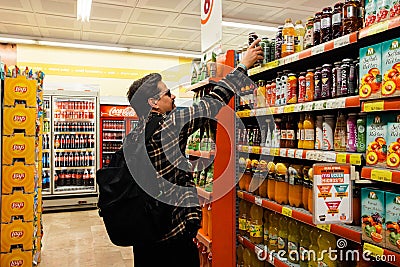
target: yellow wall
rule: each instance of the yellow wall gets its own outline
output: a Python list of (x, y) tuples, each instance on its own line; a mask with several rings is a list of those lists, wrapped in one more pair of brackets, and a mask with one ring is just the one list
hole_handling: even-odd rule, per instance
[[(132, 81), (152, 72), (158, 72), (173, 68), (181, 64), (190, 64), (191, 59), (179, 58), (179, 57), (137, 54), (125, 52), (117, 52), (79, 49), (50, 47), (46, 46), (28, 45), (23, 45), (19, 44), (17, 47), (17, 64), (22, 70), (26, 65), (30, 68), (42, 70), (45, 74), (44, 85), (44, 89), (55, 89), (54, 84), (67, 86), (71, 84), (87, 84), (98, 85), (101, 96), (125, 96), (126, 92)], [(190, 75), (190, 73), (186, 73), (183, 75)]]

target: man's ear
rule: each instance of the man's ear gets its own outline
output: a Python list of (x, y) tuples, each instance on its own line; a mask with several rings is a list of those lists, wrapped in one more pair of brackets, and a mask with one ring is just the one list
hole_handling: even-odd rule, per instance
[(156, 108), (157, 100), (153, 99), (155, 98), (150, 98), (148, 99), (148, 103), (152, 108)]

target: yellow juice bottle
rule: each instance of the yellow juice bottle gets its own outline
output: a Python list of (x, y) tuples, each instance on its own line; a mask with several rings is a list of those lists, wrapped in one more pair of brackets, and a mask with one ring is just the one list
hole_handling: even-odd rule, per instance
[(239, 244), (236, 249), (237, 262), (237, 266), (242, 266), (244, 265), (243, 258), (244, 249), (243, 245)]
[(248, 202), (246, 202), (246, 215), (247, 213), (246, 222), (246, 229), (247, 227), (246, 237), (249, 237), (250, 235), (250, 231), (251, 219), (251, 215), (250, 210), (252, 206), (252, 203)]
[(268, 210), (264, 210), (264, 220), (263, 231), (264, 245), (268, 245), (269, 237), (269, 233), (270, 221), (269, 223), (270, 212)]
[(305, 117), (303, 124), (304, 131), (304, 135), (303, 148), (306, 149), (314, 149), (315, 147), (315, 134), (314, 121), (311, 114), (306, 114)]
[(288, 169), (289, 183), (289, 189), (288, 196), (289, 204), (294, 207), (300, 207), (302, 204), (302, 175), (303, 175), (302, 171), (303, 165), (291, 164)]
[(252, 204), (250, 211), (251, 220), (250, 229), (250, 241), (254, 243), (255, 244), (262, 244), (264, 239), (263, 236), (263, 208), (255, 204)]
[(240, 200), (239, 207), (238, 223), (239, 227), (239, 234), (243, 236), (246, 236), (248, 230), (247, 227), (247, 217), (249, 216), (247, 213), (247, 204), (248, 202), (244, 200)]
[(268, 175), (267, 180), (268, 178), (267, 187), (267, 197), (271, 200), (275, 200), (275, 182), (276, 184), (275, 177), (275, 165), (273, 162), (269, 162), (267, 166), (268, 170)]
[(247, 247), (244, 249), (243, 256), (244, 267), (251, 267), (252, 261), (252, 253)]
[(310, 168), (308, 172), (309, 183), (308, 198), (308, 208), (309, 212), (313, 213), (313, 168)]
[(285, 23), (282, 31), (283, 41), (281, 53), (281, 57), (285, 57), (294, 53), (295, 51), (294, 43), (295, 39), (295, 29), (293, 24), (291, 18), (285, 19)]
[(270, 221), (269, 230), (268, 250), (270, 251), (273, 250), (278, 251), (278, 238), (279, 224), (279, 220), (281, 216), (282, 215), (276, 214), (278, 213), (271, 212), (269, 216), (269, 223)]
[(302, 224), (300, 228), (301, 240), (300, 238), (299, 250), (300, 262), (300, 267), (308, 267), (309, 264), (308, 251), (311, 244), (310, 234), (311, 228), (311, 227), (305, 224)]
[(258, 189), (259, 193), (259, 196), (265, 198), (267, 197), (268, 183), (268, 166), (266, 161), (264, 160), (260, 160), (259, 164), (260, 174), (259, 172), (259, 177), (262, 181), (261, 184)]
[(304, 130), (303, 126), (304, 118), (304, 114), (300, 114), (300, 118), (298, 124), (297, 134), (298, 146), (296, 146), (300, 149), (304, 148), (303, 147), (304, 137)]
[(319, 267), (318, 264), (319, 252), (318, 239), (320, 232), (321, 231), (317, 228), (312, 228), (310, 232), (310, 236), (311, 244), (309, 248), (309, 257), (310, 255), (309, 262), (309, 267)]
[(299, 228), (299, 223), (295, 220), (291, 219), (290, 218), (289, 223), (288, 248), (288, 258), (290, 262), (294, 263), (298, 263), (299, 261), (299, 254), (300, 240), (301, 238)]
[(288, 245), (288, 217), (282, 215), (279, 221), (278, 241), (278, 250), (284, 252), (281, 252), (281, 257), (286, 257), (287, 259)]
[(336, 267), (336, 262), (331, 259), (332, 257), (333, 259), (335, 255), (331, 253), (331, 258), (329, 253), (329, 249), (331, 249), (331, 251), (336, 249), (336, 239), (334, 235), (328, 232), (324, 231), (320, 231), (320, 233), (318, 239), (319, 254), (320, 254), (322, 259), (318, 259), (318, 266), (335, 267)]

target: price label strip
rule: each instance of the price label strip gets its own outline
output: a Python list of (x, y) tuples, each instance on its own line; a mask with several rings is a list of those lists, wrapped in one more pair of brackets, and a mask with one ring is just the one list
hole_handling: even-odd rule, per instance
[(384, 109), (384, 101), (372, 101), (370, 102), (366, 102), (364, 103), (364, 107), (363, 111), (368, 112), (383, 111)]
[(331, 224), (321, 224), (317, 225), (317, 227), (318, 228), (325, 231), (330, 232), (331, 230)]
[(256, 196), (255, 199), (255, 204), (259, 206), (262, 206), (262, 198), (258, 196)]
[(363, 246), (363, 251), (366, 252), (370, 252), (370, 255), (374, 257), (378, 256), (381, 257), (384, 255), (384, 249), (371, 244), (365, 242)]
[(388, 170), (377, 170), (375, 169), (371, 171), (371, 180), (379, 181), (384, 182), (392, 182), (392, 172)]
[(292, 217), (292, 209), (286, 207), (282, 207), (282, 215), (289, 217)]
[(336, 162), (338, 163), (345, 164), (347, 159), (346, 160), (347, 156), (347, 155), (342, 153), (338, 153), (340, 154), (337, 154), (336, 158)]
[(257, 154), (261, 154), (261, 147), (257, 146), (253, 146), (251, 150), (253, 152), (251, 153)]
[(334, 39), (334, 48), (337, 48), (345, 46), (349, 44), (350, 44), (350, 35), (347, 35)]
[(362, 155), (360, 154), (351, 154), (350, 157), (350, 164), (355, 165), (361, 165)]

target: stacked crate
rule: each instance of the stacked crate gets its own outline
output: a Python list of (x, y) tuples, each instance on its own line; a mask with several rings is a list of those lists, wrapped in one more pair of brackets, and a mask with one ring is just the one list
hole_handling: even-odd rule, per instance
[(14, 78), (5, 78), (4, 83), (2, 133), (2, 149), (1, 224), (0, 266), (32, 266), (40, 261), (40, 257), (42, 230), (42, 209), (41, 186), (42, 161), (41, 157), (42, 137), (41, 124), (43, 120), (42, 111), (42, 78), (36, 74), (32, 79), (27, 79), (25, 75)]

